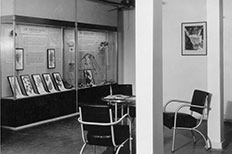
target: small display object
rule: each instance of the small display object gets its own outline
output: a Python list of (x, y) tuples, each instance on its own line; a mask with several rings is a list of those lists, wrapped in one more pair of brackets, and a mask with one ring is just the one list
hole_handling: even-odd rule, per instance
[(49, 92), (57, 92), (55, 89), (55, 88), (50, 75), (49, 73), (46, 73), (42, 74), (43, 77), (47, 88)]
[(34, 92), (34, 91), (31, 80), (29, 75), (21, 75), (20, 78), (21, 76), (21, 80), (26, 93), (28, 96), (33, 96), (37, 94)]
[(54, 80), (57, 86), (60, 91), (64, 91), (67, 90), (64, 86), (64, 85), (63, 81), (59, 72), (55, 72), (53, 73), (52, 73)]
[[(16, 76), (15, 78), (12, 76), (8, 76), (7, 78), (9, 82), (12, 93), (17, 97), (15, 98), (19, 98), (24, 97), (24, 94), (23, 96), (22, 91), (19, 84), (18, 79)], [(15, 83), (17, 84), (14, 84)]]
[(87, 87), (92, 87), (95, 83), (93, 78), (92, 71), (88, 69), (87, 70), (83, 70), (84, 76), (86, 83)]
[(187, 23), (183, 23), (181, 24), (182, 34), (182, 55), (207, 55), (207, 36), (206, 32), (207, 32), (206, 22), (191, 22)]
[(47, 49), (47, 68), (50, 69), (54, 69), (55, 67), (55, 49)]
[(23, 48), (16, 48), (15, 59), (15, 69), (18, 70), (23, 70), (24, 68), (24, 52)]
[(41, 94), (45, 94), (49, 92), (46, 92), (45, 88), (42, 81), (41, 76), (38, 74), (32, 74), (32, 78), (33, 80), (38, 93)]

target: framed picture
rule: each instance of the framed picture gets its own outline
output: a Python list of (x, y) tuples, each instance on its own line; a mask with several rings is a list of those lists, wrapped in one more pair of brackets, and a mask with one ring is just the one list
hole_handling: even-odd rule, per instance
[(50, 75), (49, 73), (46, 73), (42, 74), (42, 75), (45, 82), (45, 84), (49, 92), (56, 92), (55, 88)]
[[(10, 85), (10, 88), (12, 92), (12, 94), (16, 96), (16, 98), (24, 97), (23, 96), (23, 94), (19, 84), (18, 79), (16, 76), (15, 78), (12, 76), (8, 76), (7, 78)], [(17, 84), (14, 84), (15, 83)]]
[(207, 55), (207, 23), (205, 22), (191, 22), (187, 23), (187, 22), (181, 24), (182, 38), (181, 36), (182, 44), (182, 55)]
[(40, 75), (38, 74), (32, 74), (32, 78), (34, 82), (34, 84), (36, 89), (39, 94), (46, 94), (47, 93), (44, 86)]
[(24, 49), (22, 48), (16, 48), (15, 57), (15, 69), (18, 70), (23, 70), (24, 68)]
[(32, 84), (31, 80), (29, 75), (21, 75), (20, 77), (25, 91), (28, 96), (34, 96), (35, 94)]
[(47, 49), (47, 68), (50, 69), (54, 69), (55, 67), (55, 49)]
[(52, 73), (54, 80), (59, 90), (62, 91), (66, 90), (66, 87), (65, 89), (63, 81), (59, 72), (55, 72), (53, 73)]
[(84, 76), (86, 83), (87, 86), (90, 87), (94, 85), (95, 84), (94, 79), (92, 73), (92, 71), (88, 69), (84, 70), (83, 69)]

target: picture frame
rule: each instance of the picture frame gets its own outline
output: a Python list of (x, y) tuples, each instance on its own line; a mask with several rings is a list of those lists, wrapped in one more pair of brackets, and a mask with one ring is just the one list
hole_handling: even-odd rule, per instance
[(54, 69), (56, 67), (55, 56), (55, 49), (47, 49), (47, 68), (50, 69)]
[(29, 75), (25, 74), (27, 75), (20, 75), (21, 81), (24, 88), (25, 92), (28, 96), (32, 96), (36, 95), (36, 94), (33, 87), (31, 80)]
[(54, 80), (56, 84), (58, 89), (61, 91), (67, 90), (66, 89), (64, 85), (63, 80), (59, 72), (53, 72), (52, 75)]
[(87, 87), (91, 87), (96, 84), (95, 83), (92, 73), (92, 70), (90, 69), (85, 69), (87, 70), (83, 70), (85, 82)]
[[(15, 76), (15, 80), (13, 76), (7, 76), (8, 81), (10, 86), (10, 88), (12, 92), (12, 94), (16, 96), (16, 98), (19, 98), (24, 96), (22, 92), (22, 90), (19, 84), (18, 78)], [(15, 83), (17, 84), (14, 84)]]
[(16, 48), (15, 53), (15, 68), (17, 71), (25, 69), (24, 68), (24, 49), (22, 48)]
[(54, 86), (53, 82), (49, 73), (46, 73), (42, 74), (46, 87), (49, 92), (57, 92)]
[(182, 47), (181, 52), (182, 56), (203, 56), (207, 55), (207, 22), (203, 21), (204, 22), (185, 22), (181, 24), (181, 39)]
[(39, 94), (45, 94), (49, 92), (46, 92), (42, 79), (40, 75), (41, 74), (32, 74), (31, 77), (32, 75), (32, 79), (34, 83), (36, 89)]

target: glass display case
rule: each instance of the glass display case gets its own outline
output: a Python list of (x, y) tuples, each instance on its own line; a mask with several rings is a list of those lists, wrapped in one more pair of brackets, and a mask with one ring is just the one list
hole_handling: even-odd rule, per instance
[(116, 44), (117, 38), (117, 32), (107, 31), (79, 29), (78, 32), (78, 40), (77, 38), (78, 44), (78, 60), (77, 58), (78, 66), (78, 87), (80, 88), (89, 87), (107, 84), (110, 83), (116, 83), (117, 81), (117, 42)]
[(1, 124), (5, 126), (16, 127), (53, 118), (76, 114), (77, 110), (77, 102), (76, 97), (77, 93), (76, 88), (76, 52), (75, 45), (76, 41), (75, 36), (76, 29), (75, 22), (26, 17), (18, 16), (8, 16), (2, 18), (1, 27), (1, 74)]
[(75, 114), (78, 112), (78, 89), (84, 89), (88, 90), (88, 88), (117, 83), (117, 31), (108, 29), (101, 25), (99, 29), (92, 25), (90, 29), (89, 24), (81, 24), (81, 26), (74, 22), (19, 16), (1, 17), (1, 43), (0, 47), (1, 61), (1, 72), (0, 76), (1, 88), (1, 115), (2, 125), (16, 127), (36, 122), (63, 116)]

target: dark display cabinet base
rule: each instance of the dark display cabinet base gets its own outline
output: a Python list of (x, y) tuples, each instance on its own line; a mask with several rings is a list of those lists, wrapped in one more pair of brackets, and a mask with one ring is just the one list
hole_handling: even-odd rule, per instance
[(68, 115), (71, 115), (76, 113), (76, 90), (67, 90), (69, 91), (65, 91), (43, 95), (39, 95), (31, 97), (26, 97), (14, 99), (11, 97), (5, 97), (1, 99), (1, 125), (5, 127), (18, 127), (35, 123), (37, 123), (51, 119), (55, 119), (59, 117), (64, 117)]

